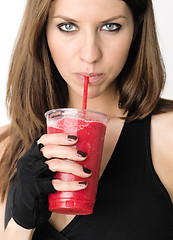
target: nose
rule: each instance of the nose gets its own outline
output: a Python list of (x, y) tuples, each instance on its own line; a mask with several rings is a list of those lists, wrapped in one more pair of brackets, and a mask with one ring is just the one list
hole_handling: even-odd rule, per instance
[(86, 33), (84, 37), (83, 35), (83, 40), (81, 46), (81, 51), (80, 56), (82, 60), (83, 61), (89, 64), (92, 64), (97, 62), (101, 59), (102, 53), (101, 48), (99, 42), (99, 36), (98, 38), (97, 34), (92, 33), (88, 33), (87, 35)]

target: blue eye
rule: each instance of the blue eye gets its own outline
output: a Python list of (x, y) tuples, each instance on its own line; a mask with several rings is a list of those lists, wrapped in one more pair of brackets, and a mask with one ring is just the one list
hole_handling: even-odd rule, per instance
[(102, 30), (112, 32), (120, 30), (122, 26), (120, 24), (114, 23), (109, 23), (104, 25), (103, 25), (101, 29)]
[(78, 30), (78, 29), (76, 25), (72, 23), (62, 23), (58, 25), (59, 30), (63, 31), (64, 32), (73, 32), (77, 30)]

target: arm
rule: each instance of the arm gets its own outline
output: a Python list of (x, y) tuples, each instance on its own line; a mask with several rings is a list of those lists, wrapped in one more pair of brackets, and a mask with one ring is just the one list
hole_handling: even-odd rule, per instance
[(4, 203), (0, 202), (0, 240), (1, 240), (2, 234), (3, 236), (4, 228), (4, 224), (5, 210), (5, 201)]
[[(77, 149), (71, 147), (78, 141), (68, 137), (66, 134), (54, 134), (48, 135), (46, 134), (41, 137), (37, 143), (34, 141), (32, 147), (25, 153), (23, 157), (19, 159), (17, 166), (17, 178), (15, 178), (14, 186), (13, 204), (12, 211), (13, 215), (13, 219), (10, 220), (7, 227), (4, 232), (4, 226), (1, 227), (1, 240), (14, 239), (14, 235), (18, 239), (28, 240), (31, 239), (35, 228), (48, 220), (51, 214), (48, 210), (47, 201), (48, 192), (46, 191), (53, 189), (53, 191), (58, 190), (79, 190), (87, 186), (81, 186), (76, 182), (65, 182), (58, 180), (53, 180), (54, 189), (51, 185), (52, 173), (58, 171), (63, 171), (75, 174), (82, 177), (89, 177), (90, 174), (86, 173), (81, 165), (74, 162), (69, 162), (60, 160), (68, 157), (73, 160), (80, 161), (84, 160), (87, 157), (84, 157), (78, 153)], [(3, 208), (2, 224), (4, 220), (5, 206)], [(49, 188), (45, 184), (45, 180), (48, 180)], [(42, 143), (41, 152), (39, 147), (38, 143)], [(41, 205), (35, 204), (36, 200)], [(46, 174), (40, 174), (45, 170)], [(43, 155), (48, 158), (43, 159)], [(47, 175), (51, 172), (51, 176)], [(36, 205), (38, 208), (34, 209)], [(42, 182), (44, 186), (41, 186)]]
[(0, 240), (9, 240), (14, 239), (14, 237), (18, 240), (31, 240), (32, 238), (32, 234), (33, 236), (34, 230), (32, 229), (28, 230), (23, 228), (17, 224), (16, 223), (13, 219), (11, 219), (8, 224), (8, 225), (4, 232), (3, 230), (1, 237), (0, 235)]
[(167, 113), (156, 115), (155, 114), (152, 118), (151, 125), (151, 147), (152, 157), (154, 168), (163, 184), (167, 190), (171, 198), (171, 199), (173, 203), (173, 112), (169, 112), (171, 113)]
[[(18, 240), (29, 240), (31, 239), (33, 234), (33, 230), (27, 230), (21, 227), (15, 223), (13, 219), (11, 219), (5, 231), (4, 228), (5, 211), (6, 203), (6, 199), (3, 203), (1, 200), (1, 197), (0, 199), (0, 240), (5, 240), (14, 239), (14, 235)], [(7, 137), (1, 142), (0, 143), (0, 160), (4, 152), (6, 146), (9, 140), (9, 138)], [(7, 130), (8, 126), (6, 126), (0, 128), (0, 135), (1, 135)]]

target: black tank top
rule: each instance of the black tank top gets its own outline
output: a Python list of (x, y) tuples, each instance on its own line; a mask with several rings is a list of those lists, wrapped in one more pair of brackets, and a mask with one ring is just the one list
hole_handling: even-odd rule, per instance
[(166, 189), (161, 182), (153, 167), (150, 146), (150, 129), (151, 117), (149, 116), (143, 120), (139, 120), (129, 123), (125, 123), (117, 144), (105, 170), (102, 175), (99, 181), (98, 192), (93, 214), (85, 216), (76, 216), (60, 233), (48, 222), (35, 230), (32, 240), (173, 240), (173, 205)]

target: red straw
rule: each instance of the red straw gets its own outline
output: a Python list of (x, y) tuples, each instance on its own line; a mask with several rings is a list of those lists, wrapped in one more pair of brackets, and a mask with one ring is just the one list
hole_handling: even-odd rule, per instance
[(82, 109), (86, 109), (87, 107), (87, 101), (88, 87), (89, 78), (90, 77), (86, 76), (84, 78), (84, 84), (83, 99), (83, 105)]

